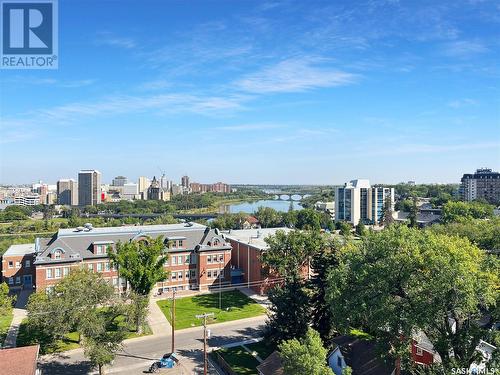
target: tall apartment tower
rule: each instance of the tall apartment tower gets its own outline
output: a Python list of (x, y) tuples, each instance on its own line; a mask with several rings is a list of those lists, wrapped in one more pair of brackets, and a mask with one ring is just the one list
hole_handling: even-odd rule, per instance
[(181, 178), (181, 186), (186, 189), (189, 189), (189, 177), (186, 175)]
[(78, 205), (78, 183), (73, 179), (62, 179), (57, 182), (57, 200), (58, 204), (63, 205), (75, 206)]
[(493, 169), (483, 168), (481, 169), (477, 169), (474, 174), (464, 174), (461, 180), (460, 193), (461, 199), (465, 201), (472, 201), (482, 199), (494, 204), (500, 204), (500, 173), (491, 170)]
[(144, 176), (140, 176), (138, 180), (138, 186), (139, 194), (147, 192), (148, 187), (150, 186), (151, 182), (149, 178)]
[(112, 186), (123, 186), (128, 183), (128, 181), (127, 177), (123, 176), (116, 176), (112, 181)]
[(341, 187), (336, 187), (335, 204), (335, 221), (347, 221), (356, 226), (360, 222), (367, 224), (379, 224), (383, 218), (384, 210), (387, 200), (390, 200), (391, 212), (394, 208), (394, 188), (390, 188), (377, 186), (370, 186), (369, 180), (363, 179), (353, 180)]
[(101, 203), (101, 173), (96, 170), (81, 170), (78, 175), (78, 203), (80, 206), (95, 205)]

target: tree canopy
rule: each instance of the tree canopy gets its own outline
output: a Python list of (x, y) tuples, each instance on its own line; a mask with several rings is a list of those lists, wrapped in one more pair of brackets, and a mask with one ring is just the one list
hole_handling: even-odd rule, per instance
[(284, 373), (290, 375), (334, 375), (333, 371), (327, 364), (326, 357), (328, 354), (327, 350), (324, 348), (319, 333), (309, 328), (305, 336), (299, 340), (295, 338), (283, 342), (279, 347), (280, 354), (284, 368)]
[[(327, 298), (339, 329), (359, 325), (390, 343), (394, 354), (408, 356), (408, 343), (414, 332), (420, 330), (427, 335), (442, 358), (444, 368), (448, 370), (457, 365), (468, 367), (474, 358), (474, 350), (479, 340), (477, 323), (485, 309), (492, 309), (498, 298), (498, 262), (495, 258), (489, 257), (466, 239), (438, 234), (396, 225), (377, 233), (371, 233), (356, 244), (349, 244), (341, 256), (339, 266), (332, 269), (329, 275)], [(456, 324), (456, 332), (450, 328), (450, 320)]]

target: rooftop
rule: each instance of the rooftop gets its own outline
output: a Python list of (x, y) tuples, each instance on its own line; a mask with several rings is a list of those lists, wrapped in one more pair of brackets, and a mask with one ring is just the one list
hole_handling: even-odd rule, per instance
[(280, 227), (278, 228), (268, 228), (254, 229), (232, 230), (225, 233), (226, 238), (234, 240), (243, 243), (250, 244), (254, 247), (258, 248), (262, 250), (268, 248), (265, 238), (273, 235), (279, 230), (283, 231), (287, 233), (293, 230), (289, 228), (285, 227)]
[(0, 367), (0, 375), (35, 375), (37, 368), (37, 362), (39, 350), (39, 345), (32, 345), (34, 346), (29, 346), (0, 350), (0, 363), (2, 364)]
[(135, 225), (116, 227), (100, 227), (96, 228), (94, 227), (90, 230), (85, 229), (80, 231), (74, 228), (59, 229), (57, 236), (59, 237), (92, 235), (105, 234), (133, 234), (139, 232), (145, 232), (149, 233), (154, 232), (177, 231), (199, 229), (205, 230), (206, 226), (196, 223), (178, 223), (176, 224), (146, 225), (135, 226)]
[(4, 254), (3, 256), (23, 256), (29, 254), (31, 254), (35, 252), (35, 245), (34, 243), (32, 244), (15, 244), (10, 246)]

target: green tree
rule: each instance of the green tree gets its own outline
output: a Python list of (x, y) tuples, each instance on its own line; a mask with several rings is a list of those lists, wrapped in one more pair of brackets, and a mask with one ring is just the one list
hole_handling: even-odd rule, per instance
[(312, 257), (311, 264), (314, 272), (309, 282), (309, 287), (311, 291), (311, 319), (312, 327), (319, 332), (321, 337), (325, 343), (330, 343), (334, 335), (334, 319), (330, 308), (326, 299), (326, 293), (328, 285), (327, 280), (327, 275), (332, 268), (337, 266), (340, 252), (342, 245), (339, 240), (329, 238), (324, 240)]
[(279, 212), (269, 207), (259, 207), (257, 211), (254, 214), (257, 219), (258, 219), (260, 223), (263, 228), (274, 227), (278, 226), (282, 223), (282, 218)]
[[(451, 372), (452, 367), (468, 367), (475, 358), (475, 349), (483, 332), (478, 326), (478, 322), (484, 312), (493, 307), (498, 298), (498, 260), (488, 256), (465, 239), (436, 234), (430, 231), (421, 231), (403, 226), (392, 226), (378, 233), (371, 233), (357, 244), (348, 244), (347, 251), (343, 252), (338, 266), (330, 271), (327, 298), (338, 325), (345, 328), (351, 325), (363, 327), (390, 343), (394, 354), (408, 357), (408, 345), (413, 332), (420, 330), (427, 335), (442, 358), (444, 370)], [(450, 319), (456, 323), (456, 332), (450, 328)]]
[(98, 367), (99, 373), (100, 375), (104, 375), (104, 366), (111, 364), (115, 357), (117, 352), (122, 349), (122, 341), (124, 340), (126, 333), (123, 329), (119, 329), (116, 331), (107, 331), (105, 323), (102, 319), (101, 321), (96, 321), (94, 327), (94, 331), (92, 335), (85, 336), (83, 343), (84, 351), (84, 355), (91, 360), (90, 361), (93, 365)]
[(13, 305), (16, 299), (15, 296), (9, 296), (9, 288), (7, 284), (5, 283), (0, 283), (0, 315), (6, 315), (11, 313), (13, 308)]
[(280, 355), (282, 359), (285, 374), (294, 375), (333, 375), (332, 369), (328, 366), (326, 361), (327, 351), (323, 346), (320, 336), (315, 330), (309, 328), (305, 336), (299, 340), (295, 338), (283, 342), (279, 347)]
[(286, 282), (271, 289), (268, 295), (271, 306), (269, 307), (268, 320), (266, 324), (265, 335), (271, 342), (277, 344), (283, 341), (297, 337), (302, 337), (306, 334), (310, 321), (311, 316), (310, 297), (306, 288), (304, 281), (297, 279)]
[(361, 220), (355, 228), (355, 231), (358, 236), (361, 237), (366, 236), (368, 233), (368, 231), (366, 227)]
[(484, 219), (493, 217), (493, 212), (494, 206), (489, 204), (485, 202), (473, 201), (475, 202), (466, 202), (456, 201), (458, 202), (449, 201), (443, 206), (442, 213), (442, 221), (445, 223), (457, 222), (461, 222), (466, 221), (472, 219)]
[(340, 233), (343, 237), (348, 238), (351, 236), (352, 226), (347, 222), (342, 221), (337, 223)]
[(317, 230), (321, 229), (321, 220), (319, 212), (313, 209), (303, 209), (297, 212), (297, 219), (296, 226), (298, 229), (311, 230)]
[(130, 284), (132, 290), (139, 294), (148, 296), (156, 283), (164, 280), (169, 276), (164, 267), (168, 259), (168, 255), (166, 247), (163, 241), (163, 236), (155, 238), (145, 238), (138, 241), (124, 242), (117, 243), (115, 251), (108, 249), (108, 254), (112, 262), (112, 265), (118, 268), (120, 276), (126, 279)]
[[(109, 248), (108, 253), (113, 265), (117, 267), (120, 275), (128, 281), (133, 291), (142, 298), (135, 296), (131, 301), (136, 304), (135, 308), (137, 317), (145, 315), (137, 312), (140, 308), (144, 309), (148, 306), (146, 302), (149, 298), (149, 295), (157, 282), (163, 281), (168, 277), (168, 273), (164, 267), (168, 259), (168, 255), (166, 247), (163, 241), (163, 237), (160, 236), (155, 239), (151, 238), (145, 238), (138, 241), (133, 241), (124, 243), (120, 242), (116, 244), (116, 253)], [(140, 333), (143, 325), (138, 319), (135, 330)]]
[(413, 197), (412, 198), (412, 204), (410, 208), (408, 219), (409, 219), (409, 226), (413, 228), (416, 228), (418, 225), (417, 220), (418, 216), (417, 197), (415, 196)]
[(390, 196), (387, 196), (384, 202), (383, 212), (382, 215), (381, 222), (380, 224), (384, 225), (386, 227), (390, 225), (394, 222), (394, 219), (392, 215), (393, 214), (392, 201)]
[(277, 272), (280, 276), (290, 279), (296, 280), (301, 278), (301, 271), (304, 266), (308, 266), (312, 255), (319, 249), (322, 241), (321, 234), (317, 232), (293, 231), (287, 232), (277, 230), (274, 236), (270, 236), (264, 239), (269, 247), (268, 251), (264, 252), (262, 256), (263, 263), (273, 271)]

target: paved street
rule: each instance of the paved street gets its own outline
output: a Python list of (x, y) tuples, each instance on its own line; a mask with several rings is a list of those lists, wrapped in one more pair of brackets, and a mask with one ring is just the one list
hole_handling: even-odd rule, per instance
[[(159, 359), (165, 352), (170, 352), (171, 338), (170, 331), (165, 334), (143, 337), (126, 341), (123, 351), (119, 353), (112, 367), (107, 369), (106, 374), (142, 374), (154, 360)], [(262, 316), (231, 322), (210, 325), (211, 335), (208, 346), (212, 348), (262, 336), (262, 331), (266, 317)], [(184, 368), (184, 372), (175, 371), (171, 373), (198, 374), (203, 370), (203, 331), (201, 327), (196, 327), (178, 331), (176, 335), (176, 351), (181, 357), (181, 362)], [(53, 374), (83, 374), (92, 373), (88, 362), (84, 356), (81, 348), (56, 355), (44, 356), (41, 361), (44, 373)]]

